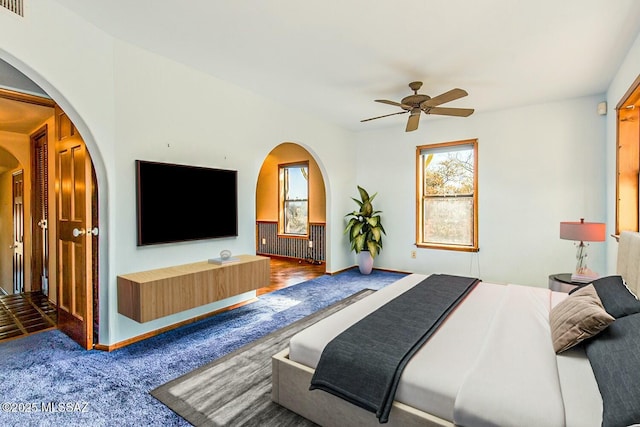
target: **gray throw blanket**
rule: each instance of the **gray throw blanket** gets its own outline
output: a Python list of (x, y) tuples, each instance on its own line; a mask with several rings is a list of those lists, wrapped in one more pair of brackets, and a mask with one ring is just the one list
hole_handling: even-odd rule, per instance
[(404, 368), (412, 357), (429, 338), (457, 305), (474, 287), (480, 281), (474, 278), (446, 275), (431, 275), (420, 283), (390, 301), (343, 332), (326, 345), (312, 379), (310, 390), (319, 389), (328, 392), (376, 414), (381, 424), (387, 422), (400, 377)]

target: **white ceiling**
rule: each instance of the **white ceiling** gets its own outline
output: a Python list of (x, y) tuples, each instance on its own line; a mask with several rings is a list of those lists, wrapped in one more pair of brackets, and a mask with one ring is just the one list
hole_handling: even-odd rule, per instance
[[(6, 131), (24, 134), (28, 134), (32, 132), (46, 120), (54, 114), (54, 108), (46, 107), (16, 101), (0, 97), (0, 131)], [(5, 61), (0, 60), (0, 89), (6, 89), (40, 97), (48, 97), (46, 93), (38, 86), (28, 78)], [(5, 163), (0, 155), (0, 165)]]
[(193, 0), (186, 2), (171, 0), (55, 0), (114, 36), (238, 85), (251, 91), (355, 131), (384, 126), (403, 126), (407, 116), (395, 116), (364, 123), (360, 119), (401, 111), (397, 107), (373, 102), (380, 98), (398, 101), (411, 92), (406, 84), (414, 80), (424, 81), (421, 92), (433, 96), (455, 87), (467, 89), (469, 96), (442, 106), (475, 108), (479, 112), (603, 93), (640, 30), (640, 0), (540, 0), (532, 1), (496, 0), (379, 0), (328, 0), (313, 2), (294, 0)]
[(42, 106), (6, 99), (0, 97), (0, 131), (4, 131), (25, 134), (29, 134), (36, 130), (40, 126), (49, 118), (54, 115), (54, 108)]

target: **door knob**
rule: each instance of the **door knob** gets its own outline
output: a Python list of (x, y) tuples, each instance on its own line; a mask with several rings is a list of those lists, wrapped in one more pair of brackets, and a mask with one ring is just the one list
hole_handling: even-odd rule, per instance
[(86, 233), (85, 229), (81, 228), (82, 229), (74, 228), (72, 231), (72, 233), (74, 237), (78, 237), (83, 235)]
[(95, 227), (88, 231), (88, 234), (92, 234), (94, 236), (98, 236), (99, 232), (99, 231), (98, 227)]

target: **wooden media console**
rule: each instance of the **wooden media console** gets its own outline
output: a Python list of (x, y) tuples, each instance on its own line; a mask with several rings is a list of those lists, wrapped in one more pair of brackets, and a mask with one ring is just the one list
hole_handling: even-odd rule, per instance
[(220, 265), (211, 263), (206, 261), (117, 276), (118, 296), (118, 312), (140, 323), (145, 322), (224, 299), (270, 285), (270, 258), (252, 255), (237, 255), (238, 260)]

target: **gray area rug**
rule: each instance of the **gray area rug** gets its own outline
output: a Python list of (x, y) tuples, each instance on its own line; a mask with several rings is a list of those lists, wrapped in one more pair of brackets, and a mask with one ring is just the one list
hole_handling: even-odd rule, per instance
[(173, 380), (151, 391), (152, 395), (175, 412), (196, 426), (314, 426), (315, 424), (271, 401), (271, 356), (287, 348), (291, 336), (321, 319), (374, 292), (370, 290), (363, 290), (326, 308), (295, 322), (206, 365)]

